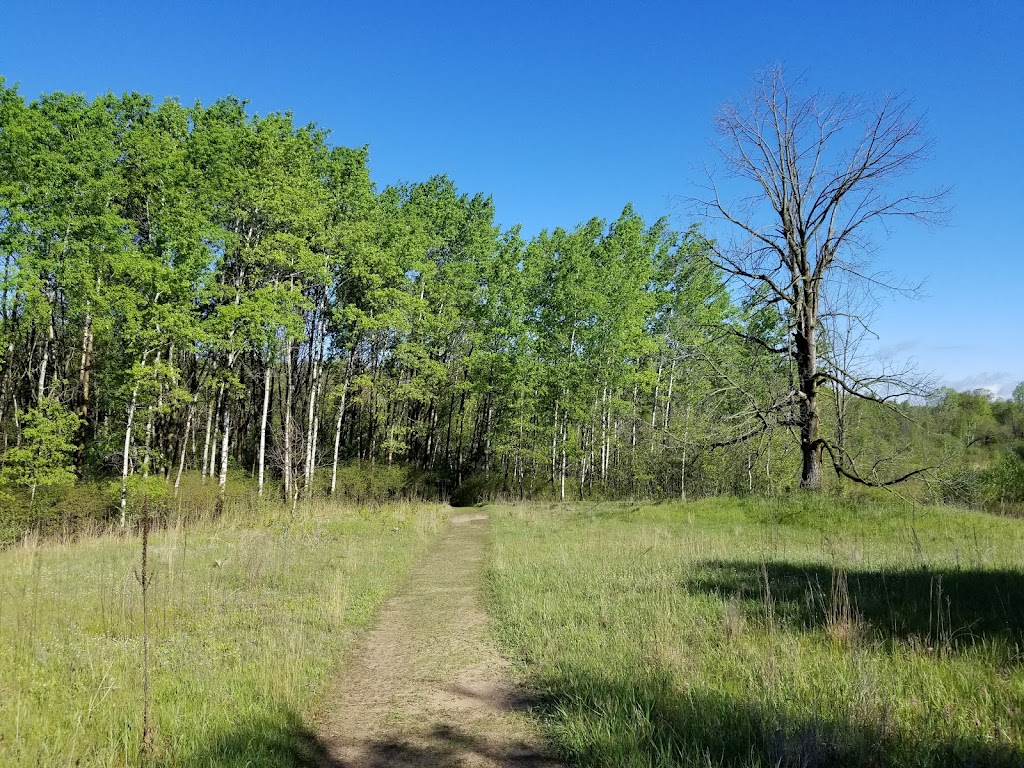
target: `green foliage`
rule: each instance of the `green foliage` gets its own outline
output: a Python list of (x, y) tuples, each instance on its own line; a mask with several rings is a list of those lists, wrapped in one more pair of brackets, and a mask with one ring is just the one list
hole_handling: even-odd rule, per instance
[(21, 444), (8, 449), (4, 455), (4, 463), (1, 475), (4, 481), (29, 488), (33, 501), (38, 487), (70, 485), (76, 480), (70, 456), (75, 449), (73, 439), (80, 420), (58, 401), (52, 398), (45, 398), (22, 416)]
[(982, 474), (981, 479), (984, 488), (985, 500), (988, 504), (1001, 509), (1009, 508), (1014, 509), (1024, 508), (1024, 458), (1013, 452), (1007, 452), (1001, 458)]
[[(341, 464), (341, 496), (364, 500), (465, 489), (469, 497), (625, 498), (777, 493), (792, 485), (800, 461), (790, 435), (796, 406), (793, 372), (776, 350), (788, 345), (790, 322), (763, 288), (736, 299), (712, 259), (716, 246), (695, 226), (675, 232), (664, 219), (648, 223), (628, 204), (614, 220), (595, 219), (525, 237), (519, 228), (499, 229), (490, 196), (464, 193), (445, 175), (377, 190), (370, 176), (368, 149), (332, 146), (323, 127), (296, 124), (291, 113), (252, 114), (246, 102), (233, 97), (188, 106), (135, 93), (97, 97), (52, 93), (32, 101), (0, 82), (0, 429), (5, 433), (7, 481), (29, 489), (69, 478), (110, 483), (134, 505), (142, 479), (159, 477), (173, 493), (178, 472), (219, 476), (226, 432), (230, 485), (255, 475), (269, 489), (296, 500), (322, 492), (325, 465)], [(1011, 472), (994, 470), (1008, 447), (1024, 440), (1024, 404), (994, 400), (983, 393), (945, 393), (925, 406), (886, 408), (855, 402), (821, 384), (822, 429), (843, 436), (843, 465), (877, 479), (935, 465), (904, 492), (917, 499), (937, 498), (1018, 509)], [(72, 434), (64, 432), (60, 462), (29, 460), (22, 415), (52, 399), (80, 420)], [(354, 477), (351, 463), (373, 468), (370, 481)], [(33, 462), (59, 473), (29, 478)], [(827, 477), (828, 491), (842, 492), (850, 484)], [(222, 504), (233, 493), (215, 482)], [(487, 489), (472, 490), (482, 473)]]
[(11, 485), (0, 497), (0, 549), (34, 536), (53, 538), (73, 537), (78, 535), (106, 529), (111, 520), (112, 496), (103, 484), (94, 482), (79, 482), (74, 485), (57, 485), (38, 488), (33, 500), (29, 489)]
[(420, 484), (422, 473), (415, 468), (407, 465), (387, 465), (353, 462), (338, 467), (335, 498), (342, 501), (361, 505), (385, 503), (404, 499), (429, 497), (430, 488)]

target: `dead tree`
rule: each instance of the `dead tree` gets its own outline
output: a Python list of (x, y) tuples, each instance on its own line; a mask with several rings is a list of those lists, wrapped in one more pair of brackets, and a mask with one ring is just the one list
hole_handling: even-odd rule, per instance
[[(751, 95), (743, 102), (726, 104), (715, 119), (724, 174), (709, 170), (707, 194), (693, 201), (701, 214), (723, 223), (734, 238), (707, 243), (716, 266), (763, 301), (774, 305), (785, 315), (789, 328), (787, 343), (780, 345), (754, 338), (750, 340), (791, 361), (794, 371), (792, 395), (777, 402), (773, 420), (798, 434), (801, 452), (800, 487), (814, 490), (820, 486), (823, 452), (830, 457), (837, 472), (857, 481), (875, 485), (889, 482), (861, 476), (842, 456), (842, 449), (820, 432), (819, 392), (825, 386), (854, 397), (891, 402), (908, 390), (898, 375), (865, 376), (833, 365), (822, 365), (820, 345), (826, 294), (847, 283), (861, 283), (869, 289), (907, 292), (909, 288), (870, 268), (870, 236), (897, 218), (934, 223), (943, 219), (947, 189), (924, 193), (901, 191), (895, 186), (927, 157), (932, 145), (908, 99), (893, 94), (872, 101), (853, 96), (799, 95), (787, 85), (782, 67), (761, 72)], [(734, 203), (724, 196), (723, 175), (731, 178), (729, 190), (741, 187), (754, 190)]]

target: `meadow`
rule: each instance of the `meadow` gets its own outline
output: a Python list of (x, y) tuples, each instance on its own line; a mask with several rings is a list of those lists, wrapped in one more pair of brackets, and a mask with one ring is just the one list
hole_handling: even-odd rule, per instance
[[(717, 498), (685, 503), (537, 503), (485, 508), (491, 519), (485, 589), (493, 632), (549, 742), (568, 766), (1024, 766), (1024, 520), (962, 510), (797, 495), (783, 498)], [(0, 766), (169, 766), (227, 768), (318, 765), (326, 758), (317, 743), (317, 717), (330, 706), (329, 687), (380, 606), (438, 540), (450, 511), (444, 506), (404, 502), (364, 506), (309, 502), (291, 516), (284, 507), (241, 494), (215, 519), (197, 491), (173, 509), (162, 507), (148, 550), (149, 673), (152, 731), (148, 749), (142, 750), (143, 628), (140, 537), (133, 527), (43, 538), (28, 536), (0, 553)]]
[(357, 508), (320, 503), (302, 504), (294, 518), (277, 505), (249, 503), (227, 510), (221, 519), (189, 520), (171, 513), (151, 536), (147, 571), (152, 579), (148, 597), (152, 734), (150, 750), (140, 755), (143, 702), (143, 618), (140, 583), (141, 549), (137, 531), (112, 530), (65, 541), (41, 541), (30, 537), (0, 553), (0, 762), (6, 768), (49, 766), (135, 766), (139, 765), (280, 767), (302, 763), (306, 725), (335, 670), (358, 634), (416, 561), (435, 541), (444, 519), (440, 505), (396, 504)]
[(498, 637), (528, 685), (547, 734), (568, 764), (586, 766), (1020, 766), (1024, 757), (1024, 521), (965, 511), (844, 502), (817, 495), (784, 499), (714, 499), (685, 504), (596, 504), (495, 507), (487, 591)]

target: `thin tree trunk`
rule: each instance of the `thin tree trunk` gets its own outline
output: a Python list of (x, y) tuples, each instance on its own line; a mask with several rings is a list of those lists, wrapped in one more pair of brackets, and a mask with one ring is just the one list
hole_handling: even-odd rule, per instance
[(265, 470), (266, 439), (268, 422), (272, 377), (272, 370), (268, 361), (264, 374), (264, 390), (259, 443), (258, 466), (258, 497), (262, 498), (264, 489)]
[[(143, 462), (143, 477), (147, 479), (150, 473), (151, 447), (153, 433), (153, 427), (154, 409), (151, 403), (147, 408), (147, 417), (145, 435)], [(154, 379), (157, 377), (159, 364), (162, 356), (162, 352), (157, 352), (154, 368)], [(161, 387), (159, 404), (162, 405), (162, 389)]]
[(214, 403), (212, 399), (208, 403), (208, 410), (206, 424), (204, 447), (203, 451), (201, 471), (201, 481), (205, 484), (208, 471), (208, 463), (210, 460), (210, 451), (213, 422)]
[(566, 447), (568, 426), (568, 419), (563, 416), (563, 423), (561, 439), (561, 454), (560, 477), (560, 500), (564, 502), (565, 496), (565, 483), (567, 471), (567, 454)]
[(42, 402), (45, 392), (45, 384), (50, 354), (50, 348), (55, 338), (55, 333), (52, 316), (52, 313), (48, 327), (47, 338), (44, 344), (43, 353), (37, 387), (37, 396), (36, 400), (37, 404)]
[(651, 427), (651, 435), (649, 451), (653, 453), (655, 445), (655, 434), (657, 418), (658, 404), (660, 389), (661, 377), (663, 369), (663, 361), (659, 359), (655, 388), (653, 397)]
[(292, 407), (294, 396), (294, 383), (292, 353), (292, 344), (289, 339), (286, 351), (286, 393), (284, 411), (284, 492), (286, 501), (290, 496), (292, 489)]
[(608, 423), (607, 414), (607, 385), (602, 390), (602, 396), (600, 409), (601, 437), (600, 462), (601, 464), (601, 480), (603, 486), (606, 482), (607, 470), (607, 427)]
[[(223, 510), (224, 500), (226, 488), (229, 454), (230, 420), (230, 408), (226, 396), (222, 401), (223, 414), (222, 419), (222, 441), (220, 463), (219, 485), (217, 507), (218, 516)], [(221, 388), (222, 395), (224, 393), (224, 384)]]
[(632, 403), (632, 409), (633, 413), (632, 420), (631, 453), (635, 453), (637, 442), (637, 408), (638, 382), (634, 382), (634, 387)]
[(132, 430), (134, 422), (139, 384), (135, 383), (129, 405), (123, 450), (120, 504), (120, 524), (123, 529), (126, 524), (126, 511), (127, 489), (130, 462), (129, 458), (131, 445)]
[(303, 491), (306, 498), (310, 498), (313, 478), (316, 451), (318, 394), (321, 382), (321, 362), (323, 354), (323, 343), (321, 339), (324, 329), (322, 324), (318, 319), (315, 323), (313, 338), (310, 344), (311, 359), (310, 386), (306, 433), (306, 451), (304, 471), (304, 487)]
[(819, 441), (819, 414), (817, 404), (817, 385), (815, 327), (814, 323), (815, 311), (810, 307), (801, 307), (803, 317), (798, 317), (797, 330), (794, 339), (797, 353), (796, 357), (801, 394), (800, 409), (801, 474), (800, 487), (809, 490), (818, 490), (821, 485), (821, 447)]
[(556, 480), (557, 472), (556, 457), (559, 432), (559, 405), (556, 400), (554, 412), (554, 422), (552, 432), (551, 463), (551, 480), (553, 486)]
[[(88, 304), (84, 320), (83, 336), (79, 372), (79, 387), (80, 391), (78, 413), (79, 417), (78, 440), (76, 455), (76, 470), (79, 475), (83, 474), (89, 436), (88, 419), (89, 414), (93, 340), (92, 327), (92, 315)], [(2, 416), (0, 416), (0, 423), (2, 423)]]
[(680, 485), (681, 495), (680, 497), (682, 501), (686, 501), (686, 469), (687, 447), (684, 441), (682, 452), (682, 462), (680, 474)]
[(667, 433), (669, 427), (670, 411), (672, 402), (674, 379), (675, 360), (673, 360), (670, 370), (670, 378), (667, 393), (664, 411), (664, 428)]
[(180, 452), (179, 461), (174, 487), (173, 496), (177, 497), (184, 468), (189, 439), (190, 430), (192, 430), (196, 403), (198, 395), (194, 395), (193, 401), (188, 410), (184, 434), (184, 439), (182, 440)]
[(347, 392), (349, 384), (348, 371), (346, 371), (346, 377), (343, 386), (342, 394), (337, 417), (333, 450), (332, 471), (332, 475), (330, 493), (332, 497), (335, 494), (337, 485), (337, 475), (341, 434), (342, 426), (346, 408)]

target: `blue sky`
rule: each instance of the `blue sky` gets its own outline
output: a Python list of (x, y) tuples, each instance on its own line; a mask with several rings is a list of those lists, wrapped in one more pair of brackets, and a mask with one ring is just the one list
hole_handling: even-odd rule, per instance
[(937, 230), (905, 226), (877, 239), (879, 265), (925, 285), (925, 299), (888, 301), (877, 314), (880, 351), (917, 360), (919, 368), (958, 388), (989, 387), (1005, 396), (1024, 375), (1024, 240), (1016, 231), (1024, 219), (1024, 6), (1020, 0), (840, 3), (735, 0), (725, 4), (673, 2), (310, 2), (289, 4), (208, 2), (41, 2), (6, 3), (0, 15), (0, 73), (31, 97), (54, 90), (95, 93), (132, 90), (204, 103), (230, 93), (250, 100), (256, 112), (292, 110), (298, 119), (329, 127), (339, 145), (370, 145), (372, 172), (379, 185), (447, 172), (463, 191), (492, 193), (502, 225), (523, 224), (526, 232), (617, 215), (628, 201), (650, 220), (669, 214), (681, 228), (690, 221), (676, 200), (692, 192), (701, 167), (712, 159), (712, 117), (723, 101), (744, 96), (757, 69), (780, 61), (824, 90), (872, 93), (900, 90), (913, 97), (937, 143), (933, 158), (914, 178), (920, 187), (953, 185), (950, 225)]

